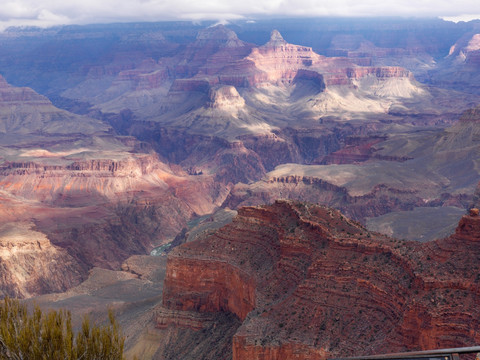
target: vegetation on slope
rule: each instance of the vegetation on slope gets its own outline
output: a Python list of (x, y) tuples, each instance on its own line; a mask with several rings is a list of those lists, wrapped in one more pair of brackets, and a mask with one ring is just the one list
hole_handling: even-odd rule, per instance
[(124, 338), (121, 333), (118, 323), (115, 319), (112, 311), (109, 312), (110, 325), (106, 326), (99, 326), (91, 323), (87, 315), (84, 319), (80, 330), (75, 334), (72, 325), (71, 313), (65, 310), (44, 312), (37, 306), (30, 313), (26, 305), (16, 300), (7, 298), (0, 302), (0, 359), (10, 359), (19, 360), (24, 359), (35, 360), (39, 359), (60, 360), (70, 360), (75, 359), (90, 360), (97, 359), (112, 360), (123, 359)]

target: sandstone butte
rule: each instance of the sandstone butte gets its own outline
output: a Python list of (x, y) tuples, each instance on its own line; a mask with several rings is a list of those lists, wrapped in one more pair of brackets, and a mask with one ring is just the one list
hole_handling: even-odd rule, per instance
[(271, 205), (240, 208), (233, 222), (207, 237), (177, 247), (169, 255), (164, 287), (163, 306), (157, 313), (157, 327), (173, 334), (184, 334), (205, 331), (204, 320), (232, 314), (239, 320), (235, 334), (228, 339), (224, 358), (241, 359), (322, 359), (333, 356), (346, 356), (475, 345), (480, 342), (480, 263), (480, 217), (474, 213), (463, 216), (454, 234), (446, 238), (426, 243), (401, 241), (368, 231), (358, 223), (346, 218), (338, 211), (317, 205), (281, 200)]
[(342, 57), (326, 57), (315, 53), (312, 48), (287, 43), (277, 30), (273, 30), (269, 42), (259, 47), (241, 41), (233, 31), (221, 25), (200, 31), (196, 41), (187, 48), (184, 58), (175, 68), (175, 74), (179, 77), (173, 82), (170, 92), (185, 91), (204, 91), (211, 86), (220, 85), (231, 85), (239, 88), (260, 87), (265, 83), (278, 84), (290, 84), (301, 79), (315, 82), (322, 90), (327, 86), (340, 85), (353, 86), (353, 81), (369, 76), (373, 76), (380, 79), (394, 78), (407, 79), (413, 79), (413, 75), (407, 70), (401, 67), (393, 66), (360, 66), (350, 59)]

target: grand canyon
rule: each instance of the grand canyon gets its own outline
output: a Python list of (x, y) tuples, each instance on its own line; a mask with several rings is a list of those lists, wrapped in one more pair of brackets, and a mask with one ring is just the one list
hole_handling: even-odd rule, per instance
[(480, 340), (480, 218), (476, 209), (480, 206), (480, 93), (477, 80), (480, 69), (480, 21), (453, 23), (438, 19), (335, 19), (324, 18), (215, 22), (166, 22), (56, 26), (51, 28), (11, 27), (0, 33), (0, 295), (19, 298), (47, 309), (69, 309), (75, 317), (87, 313), (106, 320), (108, 307), (114, 309), (124, 332), (127, 358), (154, 359), (317, 359), (477, 345)]

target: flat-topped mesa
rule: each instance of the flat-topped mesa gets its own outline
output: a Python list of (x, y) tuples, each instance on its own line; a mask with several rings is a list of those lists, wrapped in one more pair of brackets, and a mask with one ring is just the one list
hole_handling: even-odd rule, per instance
[(65, 250), (52, 244), (45, 234), (33, 230), (35, 224), (27, 222), (0, 223), (0, 260), (2, 264), (2, 273), (0, 280), (1, 294), (23, 298), (45, 293), (58, 292), (64, 291), (68, 288), (77, 284), (82, 279), (81, 268)]
[(238, 92), (235, 87), (226, 85), (227, 86), (223, 86), (210, 89), (209, 94), (209, 102), (207, 103), (207, 107), (221, 109), (228, 111), (232, 111), (242, 109), (245, 105), (245, 101)]

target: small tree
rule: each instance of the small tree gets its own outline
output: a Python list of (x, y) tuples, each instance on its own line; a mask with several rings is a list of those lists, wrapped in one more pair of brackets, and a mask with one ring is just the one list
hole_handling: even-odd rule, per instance
[(0, 359), (27, 360), (95, 360), (99, 359), (112, 360), (123, 360), (124, 338), (111, 310), (109, 312), (110, 325), (106, 326), (100, 326), (90, 323), (89, 316), (85, 316), (80, 330), (76, 335), (72, 328), (71, 313), (65, 310), (44, 312), (36, 305), (31, 315), (27, 310), (27, 306), (16, 300), (7, 298), (0, 302)]

